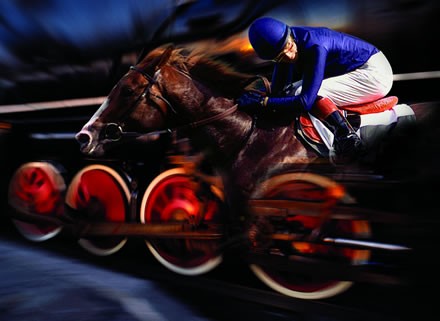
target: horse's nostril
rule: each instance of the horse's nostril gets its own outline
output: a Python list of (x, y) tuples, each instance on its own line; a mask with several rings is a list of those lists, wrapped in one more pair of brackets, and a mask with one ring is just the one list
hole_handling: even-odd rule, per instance
[(78, 141), (81, 146), (88, 145), (90, 141), (90, 135), (89, 135), (85, 133), (80, 132), (75, 135), (76, 140)]

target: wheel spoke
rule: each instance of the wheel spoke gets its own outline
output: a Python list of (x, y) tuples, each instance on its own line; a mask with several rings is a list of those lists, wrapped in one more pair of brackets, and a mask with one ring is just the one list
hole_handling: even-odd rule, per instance
[[(269, 253), (282, 253), (286, 258), (291, 255), (317, 257), (350, 264), (357, 264), (367, 261), (370, 255), (370, 251), (337, 247), (308, 240), (307, 236), (325, 223), (326, 231), (330, 230), (339, 235), (344, 235), (354, 237), (364, 237), (369, 235), (369, 224), (363, 221), (340, 220), (334, 221), (329, 219), (322, 221), (324, 213), (316, 216), (291, 215), (286, 219), (285, 227), (300, 235), (305, 234), (303, 239), (290, 242), (290, 247), (285, 247), (286, 241), (282, 240), (275, 240), (269, 249)], [(294, 273), (261, 266), (257, 264), (250, 264), (251, 269), (260, 280), (273, 289), (288, 296), (305, 299), (321, 299), (335, 296), (348, 289), (353, 283), (346, 281), (332, 280), (303, 273)], [(326, 203), (330, 194), (328, 191), (333, 188), (338, 188), (336, 183), (324, 177), (307, 173), (290, 173), (269, 179), (255, 195), (255, 199), (292, 200), (298, 201)], [(337, 204), (331, 200), (332, 204)]]
[[(89, 221), (125, 222), (127, 216), (130, 193), (127, 184), (119, 173), (110, 167), (96, 164), (87, 166), (77, 173), (69, 186), (66, 196), (66, 203), (73, 208), (82, 211)], [(101, 256), (109, 255), (118, 252), (125, 244), (128, 238), (120, 236), (101, 236), (97, 237), (88, 237), (79, 239), (79, 243), (84, 249), (93, 254)]]
[[(199, 219), (201, 204), (195, 193), (191, 179), (182, 168), (175, 168), (167, 171), (159, 175), (150, 185), (147, 189), (142, 200), (140, 221), (147, 224), (149, 223), (191, 221), (197, 222)], [(195, 275), (208, 272), (217, 266), (221, 262), (222, 258), (217, 252), (219, 245), (219, 240), (146, 240), (147, 245), (151, 252), (164, 266), (177, 273), (189, 275)], [(209, 213), (205, 218), (208, 223), (220, 223), (220, 207), (218, 201), (210, 201), (206, 209), (209, 209)], [(166, 202), (162, 202), (165, 198)]]
[[(45, 162), (30, 162), (22, 165), (16, 170), (10, 182), (8, 194), (8, 200), (12, 209), (23, 214), (30, 214), (46, 216), (56, 216), (63, 214), (63, 195), (66, 185), (59, 169), (52, 164)], [(14, 219), (13, 221), (19, 232), (27, 239), (37, 242), (45, 241), (55, 236), (62, 230), (61, 226), (45, 223), (30, 223)]]

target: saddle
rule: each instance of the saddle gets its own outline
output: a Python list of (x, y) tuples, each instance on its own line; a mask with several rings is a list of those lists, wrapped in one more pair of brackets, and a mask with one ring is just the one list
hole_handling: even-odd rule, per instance
[[(369, 103), (339, 107), (344, 111), (347, 119), (355, 130), (358, 130), (360, 126), (360, 121), (361, 115), (376, 114), (392, 109), (398, 102), (398, 97), (394, 96), (389, 96)], [(317, 121), (316, 117), (313, 121), (312, 117), (309, 113), (305, 112), (297, 117), (297, 125), (298, 133), (306, 142), (309, 145), (319, 153), (326, 156), (328, 153), (328, 147), (322, 137), (322, 135), (315, 126)], [(322, 125), (321, 127), (326, 125)]]

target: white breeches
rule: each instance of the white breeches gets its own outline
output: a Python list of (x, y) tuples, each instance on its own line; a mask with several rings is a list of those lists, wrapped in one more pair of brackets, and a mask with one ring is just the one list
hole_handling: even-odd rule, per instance
[[(357, 104), (371, 102), (387, 95), (391, 89), (393, 81), (393, 73), (390, 63), (382, 52), (378, 52), (372, 56), (365, 64), (355, 70), (343, 75), (324, 79), (318, 94), (319, 96), (326, 97), (332, 100), (336, 105), (341, 106)], [(299, 86), (295, 91), (295, 95), (299, 94), (302, 88), (301, 81), (294, 85), (294, 87)]]

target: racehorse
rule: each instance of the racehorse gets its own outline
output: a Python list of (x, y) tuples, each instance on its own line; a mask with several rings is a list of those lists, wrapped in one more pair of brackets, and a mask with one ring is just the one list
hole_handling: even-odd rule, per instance
[[(267, 198), (274, 199), (300, 199), (320, 202), (349, 200), (340, 185), (324, 177), (310, 173), (311, 169), (323, 166), (330, 172), (341, 171), (341, 166), (330, 163), (326, 155), (312, 146), (305, 135), (298, 135), (299, 117), (272, 114), (265, 116), (240, 110), (234, 100), (256, 76), (243, 74), (203, 53), (170, 46), (163, 46), (152, 51), (126, 73), (114, 87), (102, 105), (76, 136), (82, 153), (93, 156), (102, 156), (114, 145), (129, 139), (148, 141), (156, 139), (159, 135), (177, 132), (186, 134), (206, 157), (222, 178), (224, 197), (233, 215), (240, 215), (249, 199)], [(324, 298), (340, 293), (352, 284), (347, 281), (330, 281), (325, 278), (316, 281), (309, 278), (304, 282), (282, 272), (267, 269), (254, 263), (251, 268), (261, 280), (274, 289), (287, 295), (302, 298)], [(343, 221), (338, 228), (358, 237), (369, 236), (369, 225), (362, 221), (351, 222)], [(325, 218), (320, 215), (317, 219), (293, 214), (288, 225), (301, 225), (303, 230), (313, 231)], [(370, 253), (366, 250), (333, 250), (333, 255), (338, 251), (339, 255), (352, 263), (367, 260)], [(291, 241), (291, 245), (295, 253), (326, 253), (324, 247)], [(250, 225), (248, 233), (251, 243), (260, 244), (260, 239), (254, 235), (269, 226), (264, 220)], [(160, 259), (167, 262), (169, 267), (183, 265), (169, 263), (175, 259), (159, 253)], [(280, 247), (274, 246), (269, 251), (284, 255)], [(403, 116), (415, 116), (408, 105)], [(141, 222), (148, 222), (148, 214), (140, 213)], [(146, 200), (142, 207), (141, 212), (151, 207)], [(278, 175), (290, 171), (286, 177)], [(380, 112), (390, 111), (392, 106)]]
[[(131, 69), (120, 81), (97, 112), (77, 136), (82, 152), (90, 155), (101, 156), (105, 151), (106, 145), (112, 145), (113, 139), (102, 135), (103, 129), (108, 130), (108, 123), (117, 123), (123, 131), (146, 132), (173, 126), (177, 128), (181, 125), (194, 128), (195, 137), (202, 138), (209, 137), (216, 165), (226, 169), (230, 174), (238, 179), (235, 184), (250, 191), (261, 177), (267, 176), (267, 172), (282, 164), (308, 164), (318, 157), (308, 149), (293, 135), (292, 128), (288, 126), (259, 127), (251, 115), (236, 109), (234, 100), (242, 91), (245, 83), (255, 76), (245, 75), (228, 69), (226, 65), (207, 59), (205, 55), (186, 57), (182, 56), (180, 50), (168, 50), (164, 52), (157, 50), (148, 55), (141, 63)], [(243, 171), (243, 168), (252, 168), (252, 171)], [(281, 150), (273, 146), (284, 146)]]

